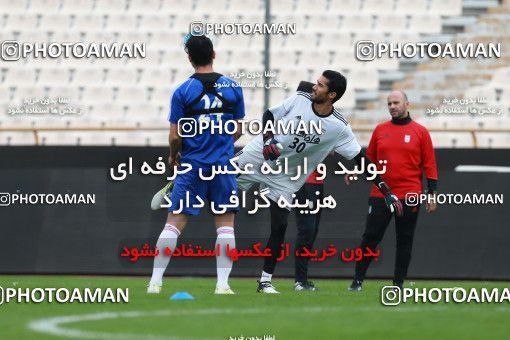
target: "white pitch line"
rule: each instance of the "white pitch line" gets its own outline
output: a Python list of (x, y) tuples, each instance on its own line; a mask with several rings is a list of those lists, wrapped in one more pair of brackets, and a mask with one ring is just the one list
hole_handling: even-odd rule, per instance
[[(98, 339), (135, 339), (139, 340), (141, 337), (152, 340), (167, 339), (177, 340), (186, 339), (207, 339), (207, 337), (197, 337), (163, 336), (150, 334), (116, 333), (86, 331), (77, 329), (63, 328), (62, 326), (78, 322), (92, 321), (96, 321), (108, 319), (127, 318), (148, 317), (194, 315), (235, 314), (254, 314), (266, 312), (266, 309), (259, 308), (243, 309), (217, 309), (187, 310), (172, 311), (168, 310), (147, 311), (109, 312), (103, 312), (38, 319), (29, 322), (27, 326), (32, 331), (58, 336), (75, 338)], [(318, 306), (295, 309), (281, 309), (286, 313), (321, 312), (348, 311), (361, 311), (372, 312), (376, 311), (399, 312), (419, 312), (435, 310), (443, 310), (447, 307), (439, 306), (434, 306), (425, 309), (419, 306), (414, 306), (402, 308), (388, 307), (383, 306), (377, 307), (322, 307)]]
[(506, 173), (510, 173), (510, 167), (506, 166), (498, 166), (478, 165), (459, 165), (455, 167), (455, 171), (458, 172), (487, 172)]

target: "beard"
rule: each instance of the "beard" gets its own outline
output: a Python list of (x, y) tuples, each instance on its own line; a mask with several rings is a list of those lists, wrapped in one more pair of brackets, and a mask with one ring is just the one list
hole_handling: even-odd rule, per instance
[(321, 104), (325, 103), (326, 99), (323, 97), (318, 97), (317, 95), (313, 96), (312, 94), (311, 100), (312, 102), (317, 104)]

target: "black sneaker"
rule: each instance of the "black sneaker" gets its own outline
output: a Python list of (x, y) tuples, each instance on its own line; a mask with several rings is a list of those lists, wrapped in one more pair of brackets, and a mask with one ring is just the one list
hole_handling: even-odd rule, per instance
[(403, 287), (403, 282), (401, 282), (393, 281), (393, 286), (395, 286), (399, 288), (401, 291)]
[(294, 287), (295, 291), (317, 291), (320, 290), (316, 287), (314, 285), (312, 281), (307, 281), (301, 282), (297, 281), (299, 282), (295, 282), (295, 286)]
[(279, 294), (279, 293), (271, 283), (270, 281), (262, 281), (264, 282), (257, 281), (258, 283), (257, 293), (258, 292), (270, 294)]
[(357, 292), (362, 290), (362, 281), (357, 280), (353, 280), (350, 287), (349, 286), (348, 291)]

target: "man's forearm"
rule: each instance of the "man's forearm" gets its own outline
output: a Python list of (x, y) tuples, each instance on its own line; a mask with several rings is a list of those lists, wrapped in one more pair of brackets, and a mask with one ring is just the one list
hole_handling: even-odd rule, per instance
[[(368, 177), (368, 175), (374, 175), (366, 170), (368, 169), (368, 165), (372, 163), (368, 157), (367, 157), (363, 151), (360, 151), (354, 158), (357, 164), (361, 166), (362, 162), (362, 159), (364, 159), (365, 167), (363, 168), (365, 177)], [(384, 195), (388, 194), (391, 190), (388, 185), (384, 182), (379, 174), (376, 174), (375, 178), (371, 182), (378, 188), (380, 192)]]
[[(267, 110), (266, 110), (263, 115), (263, 120), (262, 125), (264, 128), (264, 130), (269, 131), (269, 129), (266, 129), (266, 127), (269, 122), (274, 123), (274, 116), (271, 111)], [(264, 135), (264, 140), (268, 138), (272, 138), (273, 137), (273, 133), (271, 132), (269, 132)]]
[(179, 138), (172, 138), (172, 136), (170, 136), (169, 139), (169, 153), (171, 158), (174, 159), (176, 158), (177, 154), (181, 149), (181, 139)]
[(242, 123), (239, 121), (237, 121), (237, 129), (234, 135), (234, 142), (238, 140), (241, 137), (242, 133)]

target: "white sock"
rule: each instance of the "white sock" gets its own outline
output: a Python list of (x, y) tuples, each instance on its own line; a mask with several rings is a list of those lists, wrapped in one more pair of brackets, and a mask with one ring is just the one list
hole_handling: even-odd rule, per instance
[(231, 258), (227, 255), (226, 250), (227, 243), (231, 249), (235, 247), (235, 241), (234, 228), (232, 227), (224, 226), (217, 229), (217, 235), (216, 246), (220, 245), (220, 256), (216, 256), (217, 268), (217, 287), (225, 289), (229, 287), (228, 281), (230, 273), (232, 269), (233, 262)]
[(264, 271), (262, 271), (262, 273), (261, 277), (260, 282), (271, 282), (272, 276), (272, 274), (267, 273)]
[(150, 284), (162, 285), (162, 278), (170, 260), (170, 256), (165, 256), (165, 248), (168, 247), (172, 251), (174, 250), (180, 233), (178, 229), (174, 226), (169, 224), (165, 224), (165, 226), (159, 237), (157, 243), (157, 247), (160, 253), (154, 259), (153, 271), (151, 279)]

